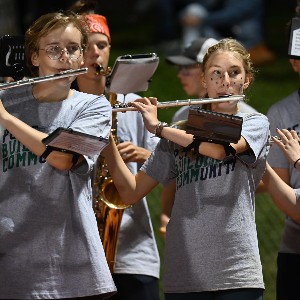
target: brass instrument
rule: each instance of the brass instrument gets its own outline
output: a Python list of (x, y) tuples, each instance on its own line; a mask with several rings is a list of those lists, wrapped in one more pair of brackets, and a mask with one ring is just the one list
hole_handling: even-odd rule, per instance
[(37, 77), (25, 79), (13, 82), (6, 83), (0, 84), (0, 90), (3, 90), (17, 87), (27, 85), (31, 85), (37, 83), (53, 80), (59, 79), (72, 76), (77, 76), (88, 72), (88, 68), (81, 68), (83, 69), (70, 70), (64, 71), (56, 74), (48, 75), (41, 77)]
[[(112, 273), (114, 268), (118, 235), (124, 209), (130, 206), (124, 204), (113, 182), (104, 159), (100, 156), (98, 159), (97, 164), (94, 185), (93, 207), (95, 212), (99, 230), (108, 264)], [(113, 107), (117, 105), (117, 93), (125, 95), (132, 92), (143, 91), (147, 89), (149, 81), (157, 66), (158, 62), (158, 57), (153, 54), (145, 55), (129, 55), (118, 57), (113, 68), (105, 68), (101, 65), (95, 64), (95, 75), (99, 75), (107, 77), (105, 83), (110, 102)], [(115, 110), (112, 113), (112, 135), (116, 144), (118, 144), (117, 135), (117, 114)], [(140, 67), (141, 63), (146, 69), (144, 76), (136, 75), (137, 78), (132, 78), (131, 74), (138, 74), (135, 67)], [(124, 82), (124, 76), (131, 78), (130, 82)], [(128, 84), (133, 82), (134, 85)]]
[[(205, 104), (216, 103), (232, 101), (245, 101), (245, 95), (234, 95), (236, 96), (231, 96), (216, 98), (202, 98), (196, 99), (176, 100), (172, 101), (158, 102), (157, 108), (179, 107), (183, 106), (200, 105)], [(125, 104), (121, 103), (117, 103), (113, 108), (111, 111), (116, 112), (137, 111), (137, 109), (133, 107), (130, 107), (126, 102)]]
[(100, 65), (96, 64), (95, 67), (96, 71), (95, 69), (95, 75), (109, 76), (111, 72), (111, 67), (107, 67), (106, 71), (102, 65)]
[[(123, 214), (125, 208), (129, 207), (129, 205), (125, 205), (113, 182), (104, 159), (102, 156), (99, 156), (97, 163), (96, 173), (94, 183), (93, 206), (97, 221), (99, 231), (107, 261), (111, 272), (113, 272), (115, 261), (118, 234)], [(112, 112), (112, 123), (111, 132), (116, 144), (118, 143), (117, 134), (117, 116), (116, 112)], [(112, 106), (117, 102), (117, 94), (112, 92), (109, 96), (109, 100)]]

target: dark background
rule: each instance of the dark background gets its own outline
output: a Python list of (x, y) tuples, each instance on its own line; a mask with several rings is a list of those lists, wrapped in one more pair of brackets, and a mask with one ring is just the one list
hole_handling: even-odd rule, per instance
[[(96, 6), (96, 12), (107, 17), (111, 32), (113, 44), (113, 48), (120, 48), (124, 51), (144, 47), (155, 48), (159, 38), (161, 20), (155, 2), (161, 0), (102, 0), (98, 0)], [(284, 28), (287, 21), (295, 15), (296, 0), (287, 0), (265, 1), (265, 17), (264, 19), (267, 43), (277, 52), (281, 52), (283, 44), (282, 40), (284, 33)], [(18, 16), (17, 21), (23, 34), (30, 23), (40, 15), (51, 11), (64, 10), (74, 3), (74, 0), (53, 0), (49, 1), (31, 0), (25, 0), (21, 1), (15, 1), (15, 11)], [(180, 34), (180, 29), (178, 26), (178, 37)], [(139, 3), (145, 3), (142, 7)]]
[[(154, 4), (144, 11), (137, 9), (138, 0), (107, 0), (98, 2), (98, 8), (97, 13), (105, 15), (108, 20), (112, 38), (112, 49), (110, 63), (111, 67), (116, 57), (121, 55), (156, 52), (161, 59), (148, 90), (139, 94), (147, 96), (156, 96), (160, 102), (187, 98), (177, 78), (177, 69), (167, 64), (164, 59), (166, 53), (159, 48), (159, 33), (161, 21)], [(295, 14), (296, 0), (265, 1), (265, 10), (264, 23), (266, 44), (276, 55), (276, 60), (270, 64), (258, 66), (254, 82), (250, 88), (245, 92), (250, 105), (265, 114), (271, 105), (299, 88), (299, 75), (293, 72), (287, 57), (287, 43), (286, 26), (288, 22)], [(284, 216), (274, 205), (267, 193), (256, 196), (256, 218), (260, 250), (266, 287), (264, 300), (275, 300), (276, 267), (276, 258), (284, 221)], [(74, 1), (58, 1), (54, 0), (44, 1), (23, 1), (16, 1), (19, 27), (23, 34), (28, 25), (41, 14), (67, 8)], [(160, 186), (147, 197), (162, 263), (161, 271), (163, 275), (163, 259), (164, 241), (159, 233), (160, 201)], [(158, 110), (160, 120), (169, 122), (176, 108)], [(164, 282), (160, 280), (161, 290)], [(161, 300), (164, 297), (161, 291)], [(12, 0), (0, 0), (2, 2)], [(178, 37), (180, 32), (178, 27)]]

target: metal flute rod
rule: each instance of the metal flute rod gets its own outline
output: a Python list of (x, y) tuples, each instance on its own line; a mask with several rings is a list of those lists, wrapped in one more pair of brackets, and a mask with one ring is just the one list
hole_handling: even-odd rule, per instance
[(29, 85), (46, 81), (54, 80), (72, 76), (77, 76), (88, 72), (88, 68), (80, 68), (82, 69), (70, 70), (64, 71), (56, 74), (48, 75), (41, 77), (30, 78), (13, 82), (8, 83), (0, 84), (0, 90), (3, 90), (17, 87), (27, 85)]
[[(245, 95), (235, 95), (237, 96), (232, 96), (216, 98), (204, 98), (194, 99), (178, 100), (162, 102), (158, 102), (157, 108), (179, 107), (184, 106), (199, 105), (212, 103), (216, 103), (232, 101), (244, 101), (245, 99)], [(133, 107), (131, 107), (126, 104), (119, 104), (119, 106), (117, 107), (113, 107), (111, 111), (116, 112), (137, 111), (137, 109)]]

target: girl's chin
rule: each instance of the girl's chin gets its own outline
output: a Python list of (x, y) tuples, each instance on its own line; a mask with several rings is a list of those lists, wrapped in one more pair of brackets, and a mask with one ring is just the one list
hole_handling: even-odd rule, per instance
[(238, 101), (226, 101), (228, 102), (224, 102), (216, 103), (214, 107), (212, 108), (217, 111), (221, 111), (225, 113), (231, 114), (236, 112), (237, 108), (237, 105)]

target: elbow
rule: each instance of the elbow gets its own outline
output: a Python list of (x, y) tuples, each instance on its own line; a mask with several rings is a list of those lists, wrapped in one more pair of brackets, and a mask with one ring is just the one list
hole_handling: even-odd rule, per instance
[[(127, 187), (123, 186), (123, 187), (116, 185), (112, 189), (110, 188), (109, 190), (113, 191), (110, 197), (112, 199), (118, 203), (122, 206), (127, 207), (132, 205), (138, 202), (142, 197), (140, 197), (132, 190)], [(107, 195), (109, 193), (103, 193)]]
[(127, 206), (131, 206), (140, 201), (142, 198), (136, 196), (131, 194), (124, 194), (122, 195), (122, 199), (121, 201)]
[(119, 209), (124, 209), (129, 207), (138, 201), (134, 201), (134, 198), (127, 194), (123, 192), (119, 192), (119, 191), (114, 185), (112, 181), (107, 184), (103, 183), (102, 187), (99, 192), (98, 198), (109, 206), (109, 207)]
[(53, 151), (47, 158), (47, 163), (56, 169), (60, 171), (68, 171), (76, 164), (83, 163), (84, 159), (83, 156), (78, 156), (80, 157), (76, 159), (76, 162), (73, 161), (73, 155), (67, 154), (61, 152)]
[(288, 216), (294, 221), (299, 224), (300, 224), (300, 206), (298, 205), (294, 206), (292, 209), (286, 210), (288, 209), (283, 209), (283, 212)]

